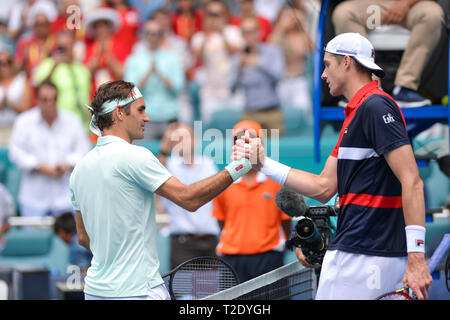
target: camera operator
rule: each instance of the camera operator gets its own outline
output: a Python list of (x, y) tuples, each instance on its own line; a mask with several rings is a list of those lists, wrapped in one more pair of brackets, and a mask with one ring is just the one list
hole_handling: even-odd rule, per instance
[[(371, 43), (358, 33), (345, 33), (335, 37), (327, 44), (323, 58), (324, 70), (321, 77), (329, 86), (330, 94), (334, 96), (344, 95), (349, 101), (345, 109), (345, 118), (337, 144), (328, 159), (322, 172), (318, 175), (291, 168), (264, 156), (263, 147), (258, 140), (245, 136), (233, 148), (232, 159), (258, 156), (259, 160), (251, 163), (270, 178), (304, 195), (325, 203), (338, 191), (340, 208), (336, 233), (324, 257), (316, 299), (374, 299), (384, 293), (406, 286), (412, 289), (419, 299), (427, 299), (427, 291), (432, 280), (424, 257), (425, 243), (425, 210), (423, 188), (401, 110), (393, 99), (379, 88), (377, 81), (372, 81), (372, 73), (380, 77), (384, 77), (384, 71), (374, 63), (375, 52)], [(243, 146), (245, 142), (250, 143), (252, 147), (250, 151)]]

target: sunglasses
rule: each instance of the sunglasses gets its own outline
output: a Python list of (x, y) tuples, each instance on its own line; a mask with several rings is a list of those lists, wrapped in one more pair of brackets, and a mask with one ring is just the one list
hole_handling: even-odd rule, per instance
[(161, 37), (163, 35), (163, 31), (162, 30), (160, 31), (154, 31), (146, 30), (142, 33), (146, 36), (159, 37)]
[(221, 12), (207, 11), (207, 15), (211, 17), (219, 17), (223, 16), (223, 13)]

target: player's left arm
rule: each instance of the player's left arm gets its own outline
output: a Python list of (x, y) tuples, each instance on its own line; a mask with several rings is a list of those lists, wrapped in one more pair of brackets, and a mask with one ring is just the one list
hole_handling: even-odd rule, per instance
[[(420, 176), (411, 145), (406, 144), (384, 154), (385, 159), (393, 172), (400, 181), (402, 190), (402, 203), (405, 222), (406, 226), (425, 226), (425, 208), (423, 187), (423, 183)], [(404, 284), (409, 286), (415, 293), (419, 299), (428, 299), (427, 290), (432, 280), (429, 269), (425, 261), (424, 252), (408, 252), (408, 265), (403, 280)]]
[(78, 243), (85, 248), (90, 251), (90, 239), (85, 229), (81, 213), (80, 211), (76, 211), (75, 222), (76, 220), (76, 228), (78, 236)]

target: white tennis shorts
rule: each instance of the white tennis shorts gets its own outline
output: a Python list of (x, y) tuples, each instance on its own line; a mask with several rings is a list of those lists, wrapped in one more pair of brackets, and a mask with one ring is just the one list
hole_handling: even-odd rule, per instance
[(125, 297), (103, 297), (91, 295), (85, 293), (85, 300), (169, 300), (171, 299), (167, 289), (166, 290), (166, 285), (162, 284), (152, 288), (148, 289), (148, 294), (143, 296)]
[(315, 300), (372, 300), (385, 293), (402, 288), (403, 286), (402, 280), (407, 266), (407, 257), (384, 257), (350, 253), (337, 250), (332, 250), (326, 252), (323, 262)]

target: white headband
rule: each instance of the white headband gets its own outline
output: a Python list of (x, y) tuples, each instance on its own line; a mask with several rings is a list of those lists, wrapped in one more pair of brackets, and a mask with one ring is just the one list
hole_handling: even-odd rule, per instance
[[(119, 99), (109, 100), (103, 103), (101, 110), (97, 115), (104, 115), (113, 112), (117, 107), (121, 107), (126, 105), (142, 97), (141, 93), (137, 87), (134, 87), (128, 96), (124, 99)], [(91, 121), (89, 127), (90, 131), (97, 135), (97, 136), (101, 136), (101, 132), (99, 128), (98, 128), (96, 124), (97, 118), (92, 107), (86, 105), (88, 109), (92, 112), (92, 116)]]

